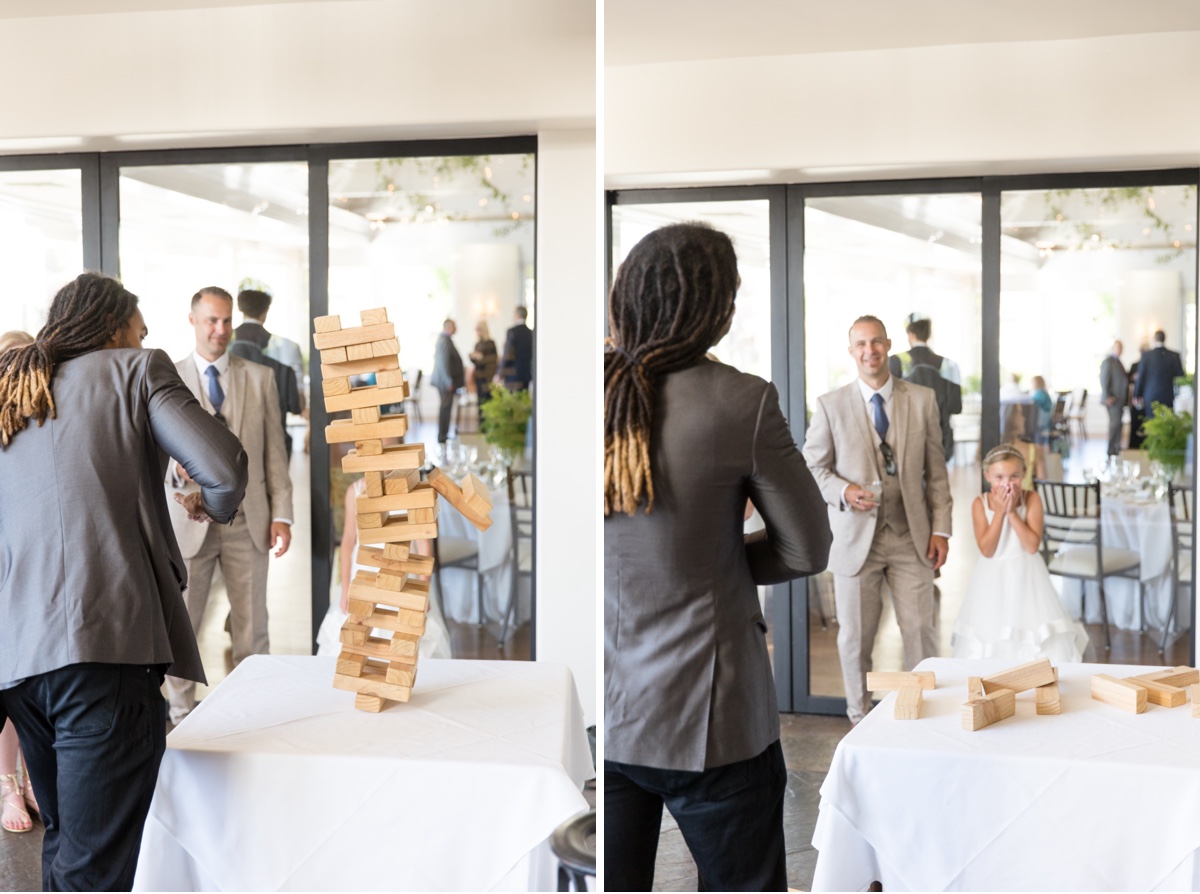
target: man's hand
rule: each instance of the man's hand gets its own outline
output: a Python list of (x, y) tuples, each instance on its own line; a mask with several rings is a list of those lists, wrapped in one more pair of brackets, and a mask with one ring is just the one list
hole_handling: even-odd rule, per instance
[(179, 478), (186, 482), (192, 482), (193, 480), (188, 474), (185, 468), (181, 464), (176, 461), (175, 464), (175, 475)]
[(934, 570), (938, 569), (944, 565), (948, 555), (948, 539), (939, 535), (935, 534), (930, 537), (929, 547), (927, 553), (927, 558), (934, 560)]
[(188, 493), (176, 492), (174, 496), (175, 501), (185, 508), (189, 520), (202, 523), (211, 523), (215, 520), (206, 512), (202, 504), (201, 494), (197, 492)]
[(278, 545), (278, 548), (273, 555), (278, 558), (285, 554), (290, 546), (291, 538), (290, 526), (283, 522), (272, 522), (270, 528), (270, 545)]
[(847, 506), (857, 511), (869, 512), (878, 506), (878, 502), (871, 492), (857, 485), (851, 484), (846, 489), (844, 496)]
[(1115, 397), (1110, 396), (1104, 399), (1104, 404), (1111, 407), (1111, 406), (1115, 405), (1116, 401)]

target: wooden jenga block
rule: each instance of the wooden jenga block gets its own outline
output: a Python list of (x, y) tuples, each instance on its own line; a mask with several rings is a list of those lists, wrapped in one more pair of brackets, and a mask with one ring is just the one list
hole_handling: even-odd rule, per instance
[(385, 546), (382, 551), (383, 557), (390, 561), (397, 562), (401, 562), (410, 558), (411, 550), (410, 546), (406, 543), (393, 543)]
[(418, 654), (420, 637), (401, 633), (395, 633), (389, 642), (389, 651), (394, 660), (410, 660), (415, 662)]
[(400, 387), (406, 387), (406, 381), (403, 372), (399, 368), (378, 373), (376, 379), (376, 384), (383, 388)]
[(868, 672), (867, 677), (867, 689), (871, 691), (887, 691), (898, 690), (908, 686), (916, 685), (925, 690), (931, 690), (936, 689), (936, 680), (934, 672), (930, 671), (922, 672)]
[(424, 612), (376, 606), (375, 610), (364, 623), (377, 628), (418, 636), (424, 635), (426, 625)]
[(314, 320), (314, 331), (318, 333), (326, 333), (338, 331), (342, 328), (339, 316), (335, 315), (317, 317)]
[(403, 634), (396, 634), (391, 638), (370, 636), (364, 645), (342, 644), (342, 651), (347, 654), (355, 654), (367, 658), (374, 658), (391, 662), (395, 661), (405, 664), (411, 665), (416, 663), (420, 637)]
[(352, 389), (348, 393), (330, 397), (326, 397), (325, 403), (326, 409), (330, 412), (334, 412), (358, 409), (402, 402), (406, 396), (406, 390), (402, 387), (382, 388), (378, 386), (367, 385)]
[(425, 582), (409, 581), (409, 585), (398, 591), (383, 587), (379, 583), (377, 575), (369, 571), (359, 570), (351, 582), (349, 594), (351, 603), (362, 602), (370, 606), (364, 614), (353, 616), (361, 625), (366, 623), (365, 619), (375, 614), (377, 604), (415, 612), (425, 612), (428, 607), (428, 587), (412, 586)]
[(348, 603), (347, 612), (349, 617), (360, 624), (374, 612), (375, 604), (373, 600), (369, 596), (365, 598), (361, 596), (355, 599), (354, 592), (353, 581), (352, 579), (351, 593)]
[(479, 515), (486, 516), (491, 510), (492, 506), (490, 494), (485, 484), (473, 473), (469, 473), (461, 482), (461, 489), (465, 500), (468, 506)]
[(396, 701), (406, 702), (411, 694), (411, 689), (386, 682), (386, 670), (369, 661), (364, 667), (362, 675), (358, 677), (339, 674), (334, 675), (334, 687)]
[(379, 472), (366, 472), (364, 476), (366, 496), (371, 497), (382, 497), (384, 494), (383, 473)]
[(1191, 711), (1194, 718), (1200, 717), (1200, 685), (1193, 685), (1188, 688), (1191, 701)]
[(358, 513), (356, 516), (356, 524), (359, 529), (372, 529), (382, 527), (389, 519), (388, 513)]
[(398, 354), (399, 348), (398, 338), (389, 338), (380, 341), (374, 342), (372, 346), (374, 356), (389, 356)]
[(386, 703), (386, 700), (377, 696), (367, 694), (362, 692), (355, 693), (355, 700), (354, 705), (356, 709), (366, 712), (375, 713), (381, 712)]
[(1100, 701), (1131, 713), (1143, 713), (1147, 706), (1147, 690), (1141, 686), (1103, 674), (1096, 674), (1091, 677), (1091, 697)]
[(1008, 689), (1014, 692), (1019, 692), (1056, 682), (1056, 674), (1048, 659), (1040, 659), (999, 673), (982, 676), (982, 683), (986, 694), (1002, 689)]
[(1036, 714), (1041, 715), (1057, 715), (1061, 713), (1061, 701), (1058, 683), (1053, 683), (1036, 687)]
[(922, 702), (922, 687), (918, 684), (903, 686), (898, 690), (894, 710), (894, 718), (898, 720), (914, 720), (919, 719)]
[(394, 324), (387, 323), (346, 328), (327, 332), (315, 332), (313, 339), (316, 348), (323, 351), (359, 344), (376, 342), (395, 337), (395, 331)]
[(977, 676), (968, 676), (967, 681), (967, 688), (968, 700), (981, 697), (985, 694), (982, 685), (982, 678)]
[(343, 624), (339, 634), (339, 639), (343, 644), (362, 645), (366, 643), (370, 634), (370, 627), (366, 627), (352, 619), (348, 619)]
[(371, 343), (349, 345), (345, 349), (348, 363), (360, 363), (374, 357), (373, 348)]
[(382, 544), (394, 542), (410, 542), (414, 540), (433, 539), (438, 536), (438, 524), (418, 525), (410, 524), (402, 520), (390, 519), (379, 527), (360, 529), (358, 538), (360, 543), (369, 544)]
[(389, 438), (402, 438), (408, 430), (407, 416), (403, 414), (381, 415), (378, 423), (354, 424), (353, 420), (339, 419), (332, 422), (325, 429), (327, 443), (347, 443), (352, 441)]
[(339, 655), (336, 662), (336, 673), (357, 677), (361, 675), (365, 661), (365, 656), (358, 654), (348, 652), (344, 650)]
[(491, 519), (478, 513), (467, 505), (460, 487), (438, 468), (433, 468), (428, 475), (428, 483), (444, 497), (447, 501), (478, 529), (482, 531), (491, 526)]
[(374, 309), (363, 310), (360, 315), (361, 323), (363, 327), (388, 323), (388, 318), (386, 308), (372, 308)]
[(321, 367), (322, 376), (342, 376), (346, 377), (374, 373), (389, 370), (395, 370), (399, 368), (399, 359), (396, 355), (380, 357), (375, 357), (372, 351), (371, 356), (358, 359), (349, 359), (350, 352), (347, 348), (347, 361), (343, 363), (328, 363), (322, 362)]
[(415, 665), (406, 665), (399, 663), (394, 663), (388, 666), (386, 673), (386, 681), (390, 683), (411, 688), (415, 684), (416, 670)]
[(363, 497), (356, 498), (356, 511), (392, 511), (422, 509), (433, 509), (437, 503), (437, 493), (427, 485), (421, 484), (411, 492), (392, 495), (385, 495), (379, 498)]
[(355, 441), (355, 453), (360, 456), (382, 455), (383, 449), (383, 444), (381, 440), (375, 439), (369, 439), (362, 441)]
[[(431, 574), (433, 570), (433, 556), (425, 556), (413, 553), (402, 559), (387, 559), (378, 547), (360, 546), (356, 554), (356, 560), (359, 564), (366, 565), (384, 570), (394, 574), (425, 575)], [(408, 547), (409, 543), (388, 543), (388, 547), (395, 546)], [(407, 586), (412, 587), (421, 582), (410, 579)]]
[(419, 469), (394, 470), (384, 478), (383, 486), (385, 495), (392, 496), (415, 492), (420, 484), (420, 476)]
[(348, 377), (324, 377), (322, 380), (322, 390), (324, 397), (328, 398), (346, 394), (351, 391), (350, 380)]
[(356, 426), (361, 425), (373, 425), (381, 422), (381, 412), (378, 406), (369, 406), (365, 407), (357, 408), (352, 409), (352, 424)]
[(376, 587), (398, 593), (403, 590), (408, 579), (408, 575), (402, 573), (398, 574), (386, 570), (382, 570), (377, 574), (376, 581)]
[(353, 451), (342, 459), (342, 468), (344, 472), (388, 471), (395, 470), (419, 470), (425, 461), (424, 444), (416, 443), (384, 447), (382, 454), (371, 456), (359, 456)]
[(336, 364), (346, 363), (348, 360), (347, 349), (342, 347), (326, 350), (321, 350), (319, 353), (322, 366), (327, 363)]
[(437, 518), (437, 506), (426, 508), (414, 508), (407, 510), (408, 522), (416, 524), (426, 524), (436, 522)]
[(1184, 666), (1178, 666), (1156, 674), (1148, 675), (1157, 682), (1172, 686), (1185, 688), (1200, 682), (1200, 669)]
[(1187, 693), (1185, 688), (1168, 685), (1157, 680), (1144, 677), (1129, 677), (1127, 681), (1143, 688), (1146, 692), (1146, 698), (1149, 703), (1164, 707), (1179, 707), (1187, 702)]
[(963, 730), (976, 731), (1015, 714), (1015, 702), (1016, 694), (1013, 690), (998, 689), (979, 698), (972, 699), (963, 705), (961, 717)]

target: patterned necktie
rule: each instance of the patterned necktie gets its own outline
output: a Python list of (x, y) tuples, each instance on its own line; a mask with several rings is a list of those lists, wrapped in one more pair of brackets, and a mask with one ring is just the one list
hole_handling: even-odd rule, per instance
[(886, 441), (886, 437), (889, 426), (889, 421), (884, 410), (884, 401), (883, 396), (877, 393), (872, 396), (871, 400), (874, 405), (874, 426), (882, 441)]
[(205, 372), (208, 379), (208, 396), (215, 412), (219, 414), (225, 398), (225, 394), (219, 382), (219, 374), (215, 365), (210, 365)]

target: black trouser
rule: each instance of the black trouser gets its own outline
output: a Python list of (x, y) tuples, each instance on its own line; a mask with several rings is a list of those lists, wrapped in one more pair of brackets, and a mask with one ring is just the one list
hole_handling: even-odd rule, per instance
[(164, 673), (157, 667), (92, 663), (72, 665), (30, 678), (12, 689), (0, 691), (0, 703), (15, 724), (45, 827), (42, 860), (42, 890), (128, 891), (132, 888), (143, 828), (155, 788), (159, 766), (165, 750), (166, 709), (160, 690)]
[(439, 389), (440, 400), (438, 438), (438, 443), (445, 443), (448, 437), (452, 412), (456, 393), (456, 389)]
[(487, 379), (475, 379), (477, 394), (477, 403), (481, 428), (484, 420), (483, 405), (490, 399), (491, 393), (491, 382)]
[(697, 864), (700, 891), (786, 891), (787, 887), (782, 808), (788, 776), (779, 740), (759, 755), (748, 760), (699, 772), (669, 770), (605, 761), (604, 827), (605, 831), (604, 885), (607, 891), (651, 891), (663, 804), (672, 813)]

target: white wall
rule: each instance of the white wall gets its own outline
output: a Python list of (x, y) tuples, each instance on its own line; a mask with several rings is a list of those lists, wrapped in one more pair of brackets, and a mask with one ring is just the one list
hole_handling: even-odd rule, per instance
[(1031, 172), (1195, 165), (1200, 159), (1200, 116), (1194, 115), (1200, 78), (1200, 31), (1069, 40), (1038, 41), (611, 66), (605, 69), (605, 173), (609, 187), (879, 177)]
[(539, 134), (537, 202), (537, 306), (535, 392), (537, 416), (537, 624), (536, 636), (538, 659), (566, 663), (571, 667), (583, 701), (588, 724), (597, 723), (596, 639), (598, 634), (598, 550), (602, 509), (600, 503), (600, 291), (597, 242), (599, 209), (594, 130)]

